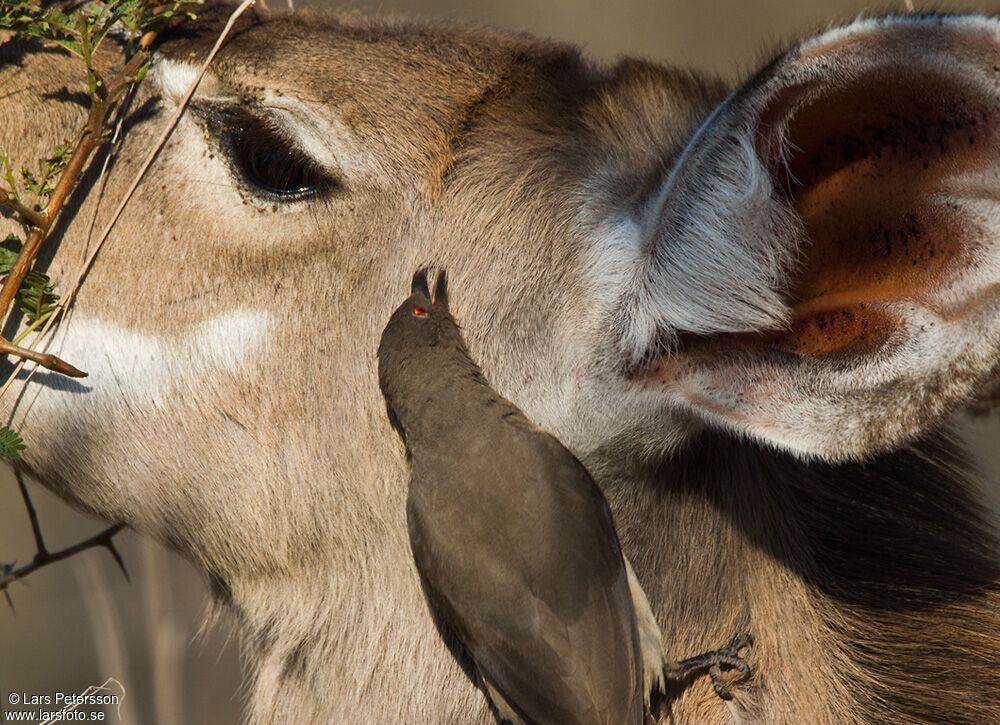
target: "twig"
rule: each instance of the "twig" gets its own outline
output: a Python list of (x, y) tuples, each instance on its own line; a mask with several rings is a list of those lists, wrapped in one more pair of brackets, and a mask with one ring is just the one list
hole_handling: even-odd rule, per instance
[[(150, 57), (149, 49), (157, 36), (155, 31), (146, 32), (140, 39), (137, 51), (110, 83), (105, 83), (90, 65), (87, 43), (89, 37), (86, 30), (80, 37), (88, 67), (88, 79), (91, 84), (91, 104), (86, 123), (76, 140), (71, 154), (48, 198), (45, 208), (39, 211), (21, 202), (14, 189), (7, 190), (0, 187), (0, 204), (14, 211), (30, 229), (28, 237), (0, 289), (0, 328), (13, 312), (13, 302), (44, 241), (49, 234), (93, 154), (107, 140), (109, 116), (127, 90), (134, 87), (138, 73)], [(15, 472), (35, 539), (36, 553), (31, 563), (16, 569), (16, 563), (0, 564), (0, 588), (12, 609), (13, 605), (8, 588), (11, 583), (28, 576), (43, 567), (98, 546), (107, 548), (128, 581), (130, 577), (112, 538), (125, 526), (120, 522), (83, 541), (52, 554), (45, 545), (36, 511), (20, 471)], [(95, 248), (89, 256), (64, 304), (24, 332), (21, 337), (42, 322), (46, 323), (38, 338), (42, 340), (60, 313), (65, 310), (82, 281), (96, 254), (146, 170), (175, 124), (210, 62), (237, 19), (254, 1), (246, 0), (232, 15), (181, 107), (142, 168)], [(53, 355), (22, 348), (0, 336), (0, 355), (10, 354), (20, 358), (0, 393), (5, 393), (28, 359), (52, 371), (75, 377), (84, 377), (85, 373)], [(102, 189), (107, 163), (107, 159), (101, 173)], [(29, 373), (26, 383), (35, 372), (36, 368)], [(92, 219), (88, 237), (94, 227)], [(122, 126), (119, 122), (115, 137)]]
[(4, 189), (0, 187), (0, 205), (4, 205), (16, 212), (25, 221), (32, 226), (37, 227), (43, 224), (45, 220), (41, 213), (25, 205), (18, 200), (16, 196)]
[(56, 552), (39, 551), (34, 558), (31, 563), (7, 573), (0, 579), (0, 591), (5, 591), (10, 584), (31, 574), (39, 569), (72, 556), (88, 549), (101, 546), (107, 548), (128, 581), (131, 581), (121, 556), (111, 538), (124, 528), (124, 524), (120, 523), (114, 525), (95, 535), (85, 540)]
[(94, 258), (108, 236), (145, 174), (176, 125), (196, 90), (208, 67), (221, 47), (239, 16), (250, 7), (255, 4), (256, 0), (245, 0), (231, 15), (186, 93), (141, 167), (97, 241), (94, 248), (84, 263), (83, 267), (74, 284), (68, 292), (60, 309), (65, 310), (93, 262)]
[[(32, 231), (0, 289), (0, 327), (4, 325), (13, 308), (12, 303), (44, 240), (93, 152), (104, 142), (108, 115), (122, 95), (134, 82), (136, 74), (150, 56), (149, 49), (157, 36), (152, 30), (143, 35), (139, 43), (139, 49), (110, 84), (100, 86), (106, 90), (98, 97), (94, 97), (85, 128), (43, 211), (35, 214)], [(53, 355), (44, 355), (19, 347), (0, 337), (0, 354), (10, 354), (21, 358), (0, 392), (5, 393), (28, 359), (48, 369), (73, 377), (85, 377), (86, 373)], [(175, 117), (140, 172), (98, 244), (98, 249), (150, 163), (176, 122)], [(254, 0), (248, 0), (233, 13), (208, 59), (213, 57), (237, 18)], [(59, 313), (68, 306), (68, 295), (62, 306), (51, 316), (40, 337), (51, 328)], [(205, 66), (192, 87), (192, 93), (204, 72)], [(89, 268), (94, 256), (92, 252), (85, 266)], [(79, 286), (82, 274), (73, 289)]]
[[(14, 607), (13, 601), (8, 590), (6, 588), (2, 590), (7, 603), (12, 611)], [(0, 566), (0, 571), (4, 576), (14, 569), (13, 568), (16, 562), (14, 564), (4, 565)]]
[(25, 484), (22, 472), (18, 469), (14, 469), (14, 473), (26, 507), (35, 540), (37, 553), (48, 554), (41, 531), (36, 511)]
[[(254, 4), (255, 0), (245, 0), (242, 4), (233, 12), (212, 49), (161, 136), (149, 154), (81, 268), (74, 283), (56, 312), (50, 315), (38, 338), (43, 340), (59, 315), (67, 310), (100, 249), (144, 175), (175, 126), (206, 71), (240, 15)], [(45, 548), (38, 524), (35, 511), (20, 476), (19, 481), (35, 534), (38, 552), (30, 564), (15, 570), (10, 566), (5, 568), (0, 579), (0, 589), (11, 603), (7, 588), (10, 583), (29, 575), (38, 569), (93, 547), (100, 546), (107, 548), (127, 579), (130, 579), (120, 554), (113, 544), (112, 538), (125, 524), (117, 524), (86, 540), (55, 553), (49, 553)], [(0, 391), (0, 397), (7, 391), (25, 364), (25, 359), (31, 359), (46, 367), (57, 361), (64, 366), (76, 372), (81, 372), (54, 356), (18, 348), (22, 358)], [(154, 36), (144, 36), (142, 43), (145, 48), (151, 43)], [(3, 291), (7, 289), (6, 283), (0, 291), (0, 309), (3, 309)], [(9, 344), (0, 337), (0, 353)], [(37, 368), (29, 372), (25, 385), (29, 382)], [(70, 166), (59, 179), (61, 184)], [(108, 98), (113, 98), (113, 91), (109, 90)], [(24, 253), (23, 249), (18, 258), (19, 263)]]
[[(139, 51), (126, 64), (120, 73), (107, 87), (107, 97), (94, 99), (87, 120), (86, 129), (59, 178), (41, 215), (40, 224), (34, 225), (32, 231), (9, 273), (0, 290), (0, 310), (4, 311), (3, 317), (5, 321), (21, 283), (29, 270), (43, 242), (69, 196), (93, 151), (103, 143), (106, 119), (112, 107), (133, 81), (137, 73), (149, 56), (147, 51)], [(0, 350), (4, 353), (21, 354), (10, 350)]]
[(45, 368), (72, 377), (85, 377), (89, 374), (80, 370), (52, 354), (42, 353), (15, 345), (0, 336), (0, 354), (11, 354), (26, 360), (34, 361)]
[[(125, 65), (117, 76), (105, 87), (107, 92), (93, 98), (85, 129), (51, 194), (44, 210), (39, 213), (25, 208), (17, 202), (17, 207), (7, 203), (32, 224), (32, 229), (0, 290), (0, 328), (5, 323), (12, 310), (15, 296), (47, 236), (93, 152), (104, 142), (107, 118), (114, 105), (134, 81), (139, 70), (149, 57), (149, 52), (142, 48)], [(0, 337), (0, 354), (11, 355), (36, 362), (46, 368), (73, 377), (82, 377), (87, 374), (53, 355), (42, 355), (20, 347)], [(9, 194), (5, 192), (1, 201), (16, 202)], [(24, 217), (24, 211), (31, 213)]]
[(108, 151), (103, 162), (97, 183), (96, 197), (93, 213), (90, 220), (85, 237), (85, 252), (89, 249), (104, 193), (107, 180), (107, 170), (117, 150), (123, 124), (134, 97), (135, 85), (132, 91), (118, 107), (118, 119), (110, 141)]

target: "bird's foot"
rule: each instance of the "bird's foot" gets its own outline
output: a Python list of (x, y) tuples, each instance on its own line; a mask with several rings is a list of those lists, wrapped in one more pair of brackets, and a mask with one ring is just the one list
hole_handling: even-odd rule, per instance
[(753, 639), (749, 633), (738, 633), (728, 647), (699, 655), (681, 661), (669, 667), (666, 672), (667, 676), (674, 681), (682, 681), (694, 676), (707, 672), (711, 678), (714, 690), (720, 698), (727, 701), (733, 699), (733, 695), (722, 676), (723, 669), (734, 669), (739, 671), (741, 675), (737, 682), (744, 682), (750, 677), (751, 669), (745, 658), (740, 655), (740, 651), (752, 647)]

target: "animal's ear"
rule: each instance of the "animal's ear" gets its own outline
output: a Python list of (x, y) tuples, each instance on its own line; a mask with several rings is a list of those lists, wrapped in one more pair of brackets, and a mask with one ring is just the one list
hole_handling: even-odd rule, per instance
[(449, 308), (449, 303), (447, 285), (447, 278), (446, 271), (442, 269), (438, 275), (435, 287), (434, 298), (434, 304), (446, 310)]
[(430, 293), (428, 285), (427, 272), (427, 268), (423, 268), (416, 271), (413, 277), (411, 285), (411, 295), (419, 293), (430, 299)]
[(916, 16), (866, 20), (824, 34), (786, 53), (729, 97), (697, 131), (660, 188), (641, 234), (647, 260), (629, 286), (618, 322), (622, 350), (640, 381), (717, 423), (800, 453), (836, 458), (858, 457), (894, 446), (926, 429), (971, 396), (995, 371), (1000, 351), (1000, 22), (989, 18)]

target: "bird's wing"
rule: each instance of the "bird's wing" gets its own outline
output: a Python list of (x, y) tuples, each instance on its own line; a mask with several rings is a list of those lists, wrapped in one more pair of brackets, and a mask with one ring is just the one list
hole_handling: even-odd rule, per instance
[(504, 426), (478, 450), (467, 450), (453, 464), (450, 475), (476, 480), (455, 490), (475, 490), (475, 496), (466, 499), (457, 494), (446, 500), (413, 499), (413, 491), (440, 490), (432, 485), (411, 487), (410, 529), (415, 558), (433, 607), (440, 612), (473, 657), (482, 675), (527, 722), (623, 725), (642, 722), (642, 680), (636, 627), (627, 578), (610, 511), (603, 497), (584, 467), (553, 437), (531, 428)]
[(474, 624), (471, 652), (484, 678), (525, 716), (526, 722), (570, 724), (632, 725), (642, 722), (643, 701), (638, 684), (641, 680), (635, 660), (632, 632), (622, 626), (621, 613), (613, 596), (598, 596), (589, 601), (578, 621), (568, 624), (541, 599), (528, 597), (501, 617)]

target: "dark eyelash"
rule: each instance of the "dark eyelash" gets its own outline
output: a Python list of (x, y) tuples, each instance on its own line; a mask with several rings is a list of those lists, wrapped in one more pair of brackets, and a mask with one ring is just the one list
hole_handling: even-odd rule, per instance
[(216, 137), (240, 178), (259, 194), (275, 200), (293, 201), (325, 193), (338, 186), (337, 182), (328, 172), (295, 146), (270, 122), (241, 108), (231, 108), (212, 113), (209, 122), (210, 132)]

